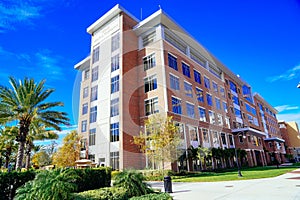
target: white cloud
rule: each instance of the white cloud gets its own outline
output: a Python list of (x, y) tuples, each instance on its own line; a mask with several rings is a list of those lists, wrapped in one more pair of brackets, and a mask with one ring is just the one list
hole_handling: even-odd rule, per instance
[(266, 79), (268, 82), (274, 82), (280, 80), (291, 80), (299, 77), (300, 75), (300, 64), (284, 72), (283, 74), (275, 76), (269, 77)]
[(32, 24), (32, 20), (36, 18), (38, 18), (42, 16), (42, 6), (38, 1), (22, 0), (2, 0), (0, 4), (0, 32), (4, 32), (7, 30), (14, 30), (17, 23), (20, 23), (28, 25)]
[(283, 114), (277, 114), (277, 119), (280, 120), (287, 121), (285, 122), (296, 121), (300, 126), (300, 114), (298, 111), (297, 113)]
[(282, 112), (292, 110), (296, 110), (300, 108), (297, 106), (283, 105), (279, 106), (276, 106), (275, 109), (279, 111), (277, 112)]

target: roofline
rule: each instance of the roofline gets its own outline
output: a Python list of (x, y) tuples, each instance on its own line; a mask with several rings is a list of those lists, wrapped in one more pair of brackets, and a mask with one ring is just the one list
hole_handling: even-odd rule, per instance
[(133, 15), (125, 9), (119, 4), (117, 4), (107, 12), (95, 22), (92, 24), (87, 28), (87, 32), (90, 34), (94, 34), (92, 33), (94, 32), (106, 23), (111, 19), (117, 15), (122, 12), (126, 13), (126, 14), (136, 21), (139, 22), (140, 20), (138, 19)]
[[(157, 18), (158, 18), (158, 22), (154, 25), (161, 24), (162, 24), (168, 27), (167, 24), (173, 28), (174, 28), (174, 30), (186, 35), (191, 39), (193, 43), (185, 41), (188, 45), (189, 46), (200, 52), (201, 52), (203, 48), (211, 58), (207, 58), (205, 55), (201, 54), (205, 59), (225, 73), (231, 78), (236, 81), (239, 85), (246, 85), (250, 87), (248, 83), (244, 81), (239, 77), (235, 74), (228, 68), (218, 59), (210, 52), (199, 42), (182, 27), (165, 12), (161, 9), (160, 9), (148, 17), (138, 23), (133, 29), (137, 32), (139, 28), (145, 28), (154, 27), (152, 26), (148, 26), (146, 25)], [(215, 63), (215, 59), (217, 62), (219, 63)], [(178, 34), (176, 34), (179, 38)]]
[(271, 138), (267, 138), (263, 140), (266, 141), (274, 141), (272, 140), (279, 142), (285, 142), (285, 140), (277, 137), (273, 137)]
[(255, 92), (253, 95), (253, 96), (259, 98), (257, 99), (263, 102), (276, 114), (278, 114), (278, 110), (277, 110), (264, 99), (259, 93)]
[(82, 69), (84, 64), (88, 62), (88, 64), (89, 64), (91, 56), (90, 55), (88, 56), (76, 64), (74, 65), (74, 69), (81, 70)]

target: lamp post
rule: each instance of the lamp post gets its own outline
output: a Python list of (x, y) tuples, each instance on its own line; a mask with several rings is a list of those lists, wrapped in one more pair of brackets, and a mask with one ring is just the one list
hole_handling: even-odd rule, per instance
[[(241, 168), (239, 163), (237, 150), (236, 145), (235, 143), (235, 151), (236, 163), (238, 170), (238, 177), (242, 177)], [(247, 137), (242, 133), (244, 132), (240, 132), (240, 133), (237, 133), (238, 139), (241, 133), (243, 138), (244, 139)]]

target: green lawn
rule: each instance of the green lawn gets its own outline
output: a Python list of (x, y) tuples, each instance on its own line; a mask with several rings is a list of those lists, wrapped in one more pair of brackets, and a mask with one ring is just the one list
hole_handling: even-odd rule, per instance
[(281, 175), (299, 168), (299, 166), (290, 166), (288, 167), (281, 167), (278, 169), (275, 167), (259, 167), (243, 169), (241, 170), (243, 177), (238, 177), (237, 171), (223, 172), (205, 172), (201, 173), (201, 172), (184, 176), (174, 176), (172, 177), (172, 181), (177, 182), (210, 182), (221, 181), (242, 180), (243, 180), (265, 178), (275, 177)]

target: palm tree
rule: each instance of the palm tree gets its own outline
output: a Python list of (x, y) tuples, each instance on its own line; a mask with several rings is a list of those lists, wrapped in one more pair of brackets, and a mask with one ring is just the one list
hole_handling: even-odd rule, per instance
[(5, 166), (7, 169), (11, 158), (12, 153), (16, 151), (17, 147), (18, 148), (16, 143), (15, 140), (16, 137), (18, 132), (18, 128), (15, 126), (13, 126), (11, 127), (8, 126), (3, 129), (1, 129), (0, 140), (0, 148), (3, 153), (5, 157)]
[(191, 145), (188, 149), (188, 154), (189, 158), (191, 158), (193, 162), (193, 167), (195, 171), (198, 171), (198, 148), (200, 147), (195, 148)]
[(33, 121), (31, 124), (29, 132), (26, 139), (26, 151), (25, 149), (26, 161), (25, 168), (28, 169), (30, 168), (31, 152), (34, 146), (34, 145), (33, 141), (36, 140), (57, 139), (58, 139), (58, 134), (51, 130), (47, 130), (45, 126), (38, 121)]
[[(207, 158), (211, 156), (212, 154), (212, 150), (206, 147), (203, 147), (199, 146), (198, 149), (197, 155), (200, 161), (201, 166), (201, 170), (206, 170), (206, 162)], [(203, 165), (202, 163), (203, 160)]]
[(55, 107), (59, 106), (63, 106), (63, 102), (53, 102), (45, 103), (44, 101), (53, 93), (54, 89), (44, 89), (45, 79), (37, 83), (33, 79), (25, 78), (22, 82), (20, 79), (18, 83), (15, 78), (11, 77), (10, 76), (9, 80), (11, 88), (0, 86), (0, 123), (4, 123), (17, 121), (19, 129), (18, 135), (16, 141), (19, 142), (18, 154), (17, 158), (16, 169), (21, 168), (24, 155), (24, 149), (26, 141), (29, 131), (31, 123), (36, 120), (48, 127), (61, 131), (60, 124), (67, 125), (69, 120), (66, 113), (58, 111), (52, 110)]

